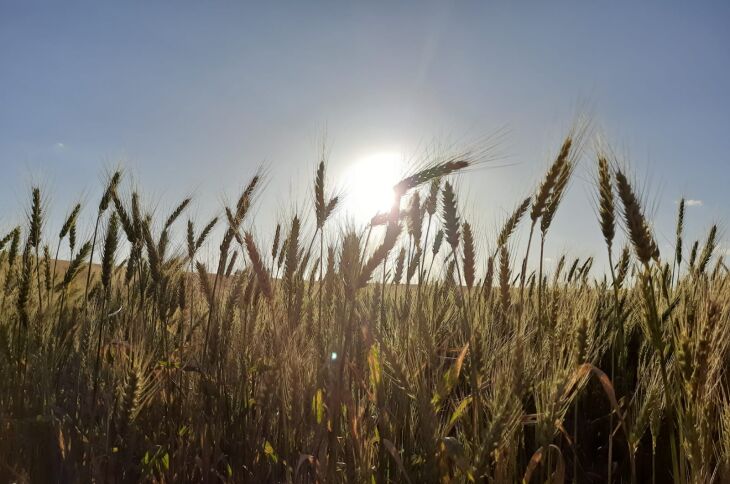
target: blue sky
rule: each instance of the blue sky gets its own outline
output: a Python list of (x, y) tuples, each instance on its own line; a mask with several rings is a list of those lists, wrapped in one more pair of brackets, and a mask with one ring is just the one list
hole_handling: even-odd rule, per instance
[[(30, 183), (40, 183), (53, 202), (51, 230), (55, 233), (60, 217), (80, 197), (88, 203), (88, 219), (98, 199), (100, 177), (107, 168), (121, 165), (144, 193), (149, 206), (165, 212), (186, 194), (197, 197), (191, 215), (207, 218), (236, 193), (262, 162), (268, 167), (269, 179), (253, 221), (269, 232), (273, 218), (307, 206), (308, 188), (324, 132), (328, 141), (332, 179), (348, 186), (352, 165), (374, 153), (416, 153), (433, 143), (467, 144), (503, 129), (506, 133), (495, 152), (506, 167), (477, 170), (459, 179), (465, 214), (489, 237), (511, 208), (534, 187), (577, 111), (589, 111), (596, 129), (630, 165), (645, 188), (660, 243), (671, 243), (676, 200), (682, 196), (698, 201), (688, 212), (689, 239), (702, 237), (714, 221), (725, 227), (730, 213), (730, 97), (727, 92), (730, 69), (730, 4), (723, 2), (282, 2), (269, 5), (239, 2), (0, 2), (0, 231), (21, 220)], [(568, 250), (584, 255), (603, 253), (591, 199), (594, 161), (589, 151), (584, 158), (551, 233), (547, 254)]]

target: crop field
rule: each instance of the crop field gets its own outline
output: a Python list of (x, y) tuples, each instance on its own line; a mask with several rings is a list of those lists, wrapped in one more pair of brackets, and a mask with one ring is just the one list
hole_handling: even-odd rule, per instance
[[(525, 199), (509, 201), (515, 211), (485, 237), (472, 228), (480, 221), (465, 219), (456, 174), (480, 168), (467, 154), (424, 162), (394, 186), (394, 207), (362, 227), (339, 223), (335, 216), (345, 194), (333, 189), (323, 160), (311, 175), (309, 208), (271, 225), (273, 234), (256, 231), (250, 212), (265, 184), (263, 171), (243, 183), (240, 196), (211, 220), (188, 219), (190, 198), (169, 213), (158, 213), (143, 205), (122, 171), (110, 174), (101, 199), (71, 208), (62, 227), (50, 224), (46, 213), (53, 202), (38, 186), (29, 190), (26, 224), (0, 232), (0, 480), (4, 482), (266, 482), (312, 483), (621, 482), (723, 482), (730, 479), (730, 383), (727, 372), (730, 341), (730, 275), (720, 252), (716, 225), (706, 234), (684, 234), (685, 201), (678, 203), (675, 250), (661, 253), (636, 180), (609, 152), (583, 150), (579, 132), (566, 136), (534, 190), (524, 186)], [(575, 221), (603, 235), (606, 272), (570, 254), (546, 264), (542, 253), (579, 159), (593, 174), (596, 219)], [(77, 224), (83, 218), (96, 227), (89, 241), (77, 238)], [(70, 260), (57, 261), (60, 247)], [(202, 251), (215, 252), (212, 264)]]

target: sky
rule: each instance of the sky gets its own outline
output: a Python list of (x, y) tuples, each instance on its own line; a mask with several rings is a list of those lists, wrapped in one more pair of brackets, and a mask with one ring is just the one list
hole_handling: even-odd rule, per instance
[(554, 259), (563, 251), (600, 257), (604, 250), (594, 208), (595, 138), (600, 137), (629, 168), (642, 190), (661, 248), (671, 251), (678, 198), (693, 199), (687, 213), (687, 239), (702, 238), (714, 222), (724, 231), (730, 218), (730, 83), (730, 2), (466, 2), (456, 1), (368, 2), (98, 1), (40, 2), (0, 1), (0, 232), (22, 221), (32, 183), (42, 186), (49, 208), (48, 231), (56, 232), (66, 211), (78, 200), (85, 202), (87, 219), (93, 219), (104, 173), (119, 166), (143, 195), (148, 208), (163, 216), (186, 195), (195, 196), (190, 215), (202, 223), (234, 198), (258, 167), (265, 166), (267, 181), (250, 222), (271, 234), (275, 219), (311, 210), (311, 180), (324, 143), (328, 157), (330, 181), (351, 196), (343, 210), (359, 221), (358, 206), (377, 196), (364, 189), (364, 183), (384, 183), (378, 171), (395, 158), (413, 160), (433, 147), (471, 148), (489, 145), (489, 163), (458, 178), (461, 211), (483, 235), (482, 249), (493, 243), (495, 231), (515, 205), (534, 189), (578, 113), (590, 116), (593, 133), (550, 234), (545, 254)]

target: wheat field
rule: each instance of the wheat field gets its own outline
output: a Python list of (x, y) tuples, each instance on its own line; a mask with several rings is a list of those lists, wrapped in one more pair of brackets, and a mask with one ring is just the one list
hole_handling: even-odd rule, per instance
[[(47, 200), (39, 188), (31, 188), (27, 223), (0, 235), (0, 480), (11, 482), (285, 482), (293, 483), (482, 482), (724, 482), (730, 479), (730, 404), (726, 369), (730, 342), (730, 276), (719, 252), (717, 227), (693, 243), (684, 232), (684, 200), (678, 206), (675, 250), (661, 254), (635, 182), (609, 153), (586, 153), (569, 134), (533, 194), (514, 202), (514, 211), (490, 237), (481, 237), (462, 213), (455, 176), (479, 162), (466, 157), (443, 158), (416, 169), (394, 187), (395, 202), (390, 213), (376, 214), (366, 228), (342, 227), (333, 220), (343, 195), (329, 186), (324, 160), (312, 175), (312, 213), (299, 213), (278, 223), (274, 233), (258, 233), (249, 222), (252, 204), (263, 187), (262, 173), (253, 175), (236, 201), (211, 220), (186, 220), (187, 198), (168, 214), (150, 213), (119, 171), (109, 176), (99, 205), (73, 207), (61, 228), (47, 224)], [(565, 255), (549, 267), (543, 264), (544, 245), (579, 158), (593, 167), (597, 219), (580, 222), (603, 235), (609, 267), (605, 274), (592, 269), (593, 260)], [(86, 216), (96, 227), (90, 240), (77, 240), (76, 226)], [(517, 250), (516, 231), (528, 234), (527, 250)], [(212, 265), (200, 254), (210, 246), (217, 254)], [(69, 261), (57, 261), (60, 247), (71, 254)]]

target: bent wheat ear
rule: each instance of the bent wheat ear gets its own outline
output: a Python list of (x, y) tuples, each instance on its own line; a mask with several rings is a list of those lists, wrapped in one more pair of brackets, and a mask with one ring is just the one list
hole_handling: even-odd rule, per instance
[(193, 260), (196, 250), (195, 245), (194, 228), (194, 224), (192, 220), (188, 219), (187, 224), (187, 229), (186, 236), (188, 259)]
[(265, 298), (270, 301), (273, 295), (271, 284), (270, 276), (262, 260), (251, 233), (249, 232), (245, 232), (244, 237), (245, 244), (254, 272), (256, 275), (259, 286)]
[(437, 255), (440, 250), (444, 237), (444, 233), (442, 229), (439, 229), (436, 234), (434, 240), (432, 248), (432, 253), (434, 257)]
[(249, 183), (245, 188), (240, 197), (237, 203), (235, 217), (236, 229), (241, 222), (242, 222), (250, 207), (254, 193), (261, 180), (261, 175), (257, 173), (257, 174), (253, 176)]
[(226, 278), (230, 277), (232, 273), (236, 263), (238, 256), (238, 251), (234, 251), (228, 263), (228, 265), (225, 271), (225, 276)]
[(133, 220), (129, 215), (125, 209), (123, 205), (116, 194), (112, 198), (115, 206), (115, 210), (119, 218), (122, 228), (126, 235), (129, 242), (134, 243), (138, 236), (135, 224)]
[(281, 224), (277, 223), (275, 231), (275, 233), (271, 251), (272, 261), (276, 261), (277, 255), (279, 249), (279, 245), (281, 233)]
[(21, 231), (21, 227), (16, 227), (11, 233), (11, 244), (9, 248), (8, 255), (8, 263), (9, 267), (13, 267), (18, 254), (19, 250)]
[(328, 202), (325, 211), (325, 221), (328, 219), (335, 210), (339, 202), (339, 197), (337, 196), (333, 196)]
[(132, 192), (131, 202), (132, 222), (138, 235), (138, 239), (143, 237), (142, 230), (143, 220), (140, 207), (139, 196), (137, 192)]
[(703, 386), (706, 382), (707, 373), (713, 344), (713, 333), (719, 321), (720, 315), (720, 308), (716, 301), (711, 300), (707, 302), (705, 310), (706, 314), (704, 324), (700, 330), (699, 337), (696, 342), (694, 360), (694, 370), (690, 380), (690, 393), (695, 399), (699, 395)]
[(406, 223), (408, 230), (408, 234), (413, 238), (416, 245), (420, 245), (420, 241), (422, 233), (422, 225), (423, 221), (422, 216), (422, 206), (420, 202), (420, 196), (418, 191), (415, 191), (411, 198), (409, 208), (407, 212)]
[(620, 169), (616, 173), (616, 180), (618, 193), (624, 208), (623, 214), (630, 238), (635, 250), (637, 257), (642, 264), (648, 265), (651, 259), (658, 257), (659, 251), (642, 211), (638, 200), (631, 186), (626, 177)]
[(102, 260), (102, 286), (108, 291), (110, 287), (115, 255), (118, 244), (118, 221), (116, 213), (112, 212), (109, 222), (103, 249)]
[(530, 215), (533, 223), (536, 223), (537, 219), (542, 216), (548, 202), (550, 196), (559, 178), (563, 172), (564, 166), (568, 162), (572, 141), (572, 137), (567, 137), (565, 140), (557, 157), (548, 170), (535, 196)]
[(531, 197), (528, 197), (518, 206), (507, 220), (501, 230), (497, 239), (497, 251), (502, 246), (506, 244), (509, 239), (529, 207), (531, 202)]
[(142, 223), (142, 232), (148, 255), (149, 266), (152, 278), (155, 282), (160, 280), (161, 276), (161, 268), (162, 262), (154, 242), (151, 234), (150, 223), (148, 219), (145, 219)]
[(572, 264), (569, 270), (566, 275), (565, 281), (568, 283), (572, 282), (574, 274), (576, 271), (580, 262), (580, 258), (576, 258)]
[(685, 204), (685, 200), (686, 199), (682, 198), (679, 203), (677, 221), (676, 233), (675, 256), (677, 265), (681, 265), (683, 253), (682, 251), (683, 239), (682, 241), (683, 233), (684, 220)]
[(584, 316), (576, 326), (575, 331), (575, 364), (579, 365), (586, 362), (587, 352), (587, 343), (588, 321)]
[(32, 263), (30, 249), (30, 244), (26, 244), (22, 256), (22, 269), (20, 275), (16, 305), (17, 311), (20, 321), (26, 329), (29, 323), (28, 304), (32, 275)]
[(442, 194), (443, 202), (442, 215), (445, 235), (447, 243), (451, 246), (452, 250), (456, 250), (459, 244), (460, 238), (459, 218), (457, 213), (456, 196), (453, 187), (450, 182), (446, 181)]
[(559, 260), (554, 273), (553, 278), (553, 285), (557, 284), (559, 280), (565, 265), (566, 258), (566, 254), (562, 254)]
[(510, 297), (510, 277), (511, 273), (510, 268), (510, 262), (509, 260), (510, 256), (506, 246), (504, 244), (500, 249), (499, 272), (500, 296), (500, 301), (502, 309), (503, 317), (506, 317), (507, 312), (511, 304)]
[(690, 269), (694, 269), (697, 256), (698, 252), (699, 241), (695, 241), (692, 246), (690, 253), (690, 257), (688, 262)]
[(706, 241), (702, 251), (700, 255), (697, 270), (700, 274), (704, 273), (709, 262), (711, 258), (716, 246), (717, 226), (713, 225), (710, 230)]
[(418, 268), (418, 266), (421, 256), (421, 248), (417, 246), (416, 252), (411, 259), (406, 271), (406, 284), (410, 284), (410, 283)]
[(293, 290), (294, 278), (299, 266), (299, 244), (300, 222), (299, 218), (295, 215), (292, 220), (289, 235), (287, 238), (287, 243), (285, 259), (284, 276), (287, 291)]
[(52, 286), (51, 265), (50, 261), (51, 259), (49, 246), (46, 244), (43, 248), (43, 261), (44, 271), (45, 289), (47, 293), (50, 293)]
[(28, 242), (33, 248), (39, 247), (41, 235), (43, 221), (42, 218), (41, 196), (39, 188), (35, 187), (32, 190), (32, 197), (31, 212), (28, 218), (29, 229)]
[(183, 200), (173, 211), (168, 217), (165, 223), (163, 230), (167, 230), (177, 219), (187, 207), (191, 203), (191, 198), (188, 197)]
[(125, 377), (123, 383), (120, 387), (118, 398), (119, 402), (117, 413), (117, 424), (121, 435), (125, 435), (129, 427), (137, 416), (142, 398), (142, 388), (145, 380), (143, 370), (133, 363), (126, 371)]
[(487, 263), (487, 267), (484, 279), (482, 286), (482, 293), (484, 298), (488, 300), (490, 299), (492, 290), (494, 274), (494, 256), (489, 256)]
[(379, 212), (371, 218), (370, 223), (372, 227), (384, 225), (390, 220), (390, 213), (387, 213)]
[(76, 223), (74, 222), (71, 226), (69, 230), (68, 237), (69, 249), (72, 254), (74, 250), (76, 245)]
[(325, 164), (323, 159), (319, 164), (316, 174), (314, 187), (315, 201), (314, 199), (315, 204), (316, 224), (318, 229), (322, 228), (324, 224), (326, 216), (325, 187), (324, 189), (325, 177)]
[(436, 178), (431, 181), (429, 188), (429, 193), (427, 198), (424, 204), (425, 209), (429, 216), (432, 216), (436, 213), (438, 201), (438, 195), (440, 191), (441, 178)]
[(79, 272), (84, 261), (89, 255), (91, 248), (91, 242), (89, 241), (83, 244), (76, 255), (70, 263), (65, 273), (61, 284), (62, 288), (67, 288)]
[(101, 199), (99, 207), (99, 212), (104, 212), (108, 208), (109, 204), (116, 193), (117, 188), (121, 179), (122, 173), (121, 171), (114, 172), (110, 178), (104, 193)]
[(218, 220), (218, 217), (214, 217), (204, 228), (199, 235), (196, 241), (195, 246), (196, 252), (200, 248), (210, 233), (213, 228), (216, 224)]
[(281, 244), (278, 257), (276, 262), (277, 268), (278, 271), (284, 263), (284, 261), (287, 251), (288, 243), (288, 239), (289, 238), (285, 237)]
[(464, 169), (470, 166), (470, 162), (466, 160), (457, 159), (459, 160), (452, 160), (435, 164), (403, 179), (394, 186), (394, 193), (401, 196), (409, 190), (429, 181), (455, 173)]
[(15, 228), (6, 234), (0, 241), (0, 250), (2, 250), (7, 243), (7, 242), (12, 240), (13, 241), (19, 238), (20, 228), (21, 227), (15, 227)]
[(551, 224), (564, 193), (573, 170), (573, 164), (570, 160), (566, 160), (562, 165), (561, 170), (555, 183), (543, 212), (540, 228), (543, 235), (546, 234)]
[(160, 234), (157, 247), (158, 253), (161, 260), (164, 264), (166, 257), (167, 247), (169, 240), (169, 227), (167, 223), (173, 223), (177, 215), (171, 215), (163, 228)]
[(390, 222), (386, 230), (386, 233), (382, 244), (376, 249), (363, 267), (360, 273), (357, 284), (357, 288), (362, 288), (368, 283), (374, 271), (386, 257), (397, 241), (401, 231), (401, 227), (398, 223)]
[(204, 264), (200, 262), (196, 262), (196, 269), (198, 274), (200, 285), (203, 291), (205, 297), (209, 308), (212, 308), (214, 300), (213, 290), (211, 286), (208, 274), (207, 269)]
[(396, 285), (400, 284), (402, 277), (404, 268), (405, 254), (405, 248), (401, 248), (397, 257), (396, 262), (395, 269), (393, 277), (393, 283)]
[(619, 260), (616, 265), (617, 271), (617, 276), (616, 283), (617, 287), (621, 287), (628, 273), (630, 264), (631, 256), (629, 245), (625, 245), (623, 249), (620, 256)]
[(601, 230), (605, 241), (610, 250), (615, 234), (615, 220), (613, 186), (608, 161), (602, 154), (598, 159), (599, 168), (598, 175), (599, 201), (599, 213)]
[(465, 221), (462, 227), (464, 244), (463, 255), (463, 267), (465, 283), (470, 290), (473, 286), (475, 277), (475, 250), (473, 234), (470, 224)]
[(7, 242), (11, 239), (12, 235), (12, 231), (8, 233), (1, 239), (0, 240), (0, 250), (2, 250)]
[[(79, 213), (81, 208), (81, 204), (77, 203), (67, 218), (62, 227), (59, 233), (59, 239), (63, 239), (67, 234), (72, 226), (74, 225)], [(0, 243), (0, 248), (2, 245)]]

